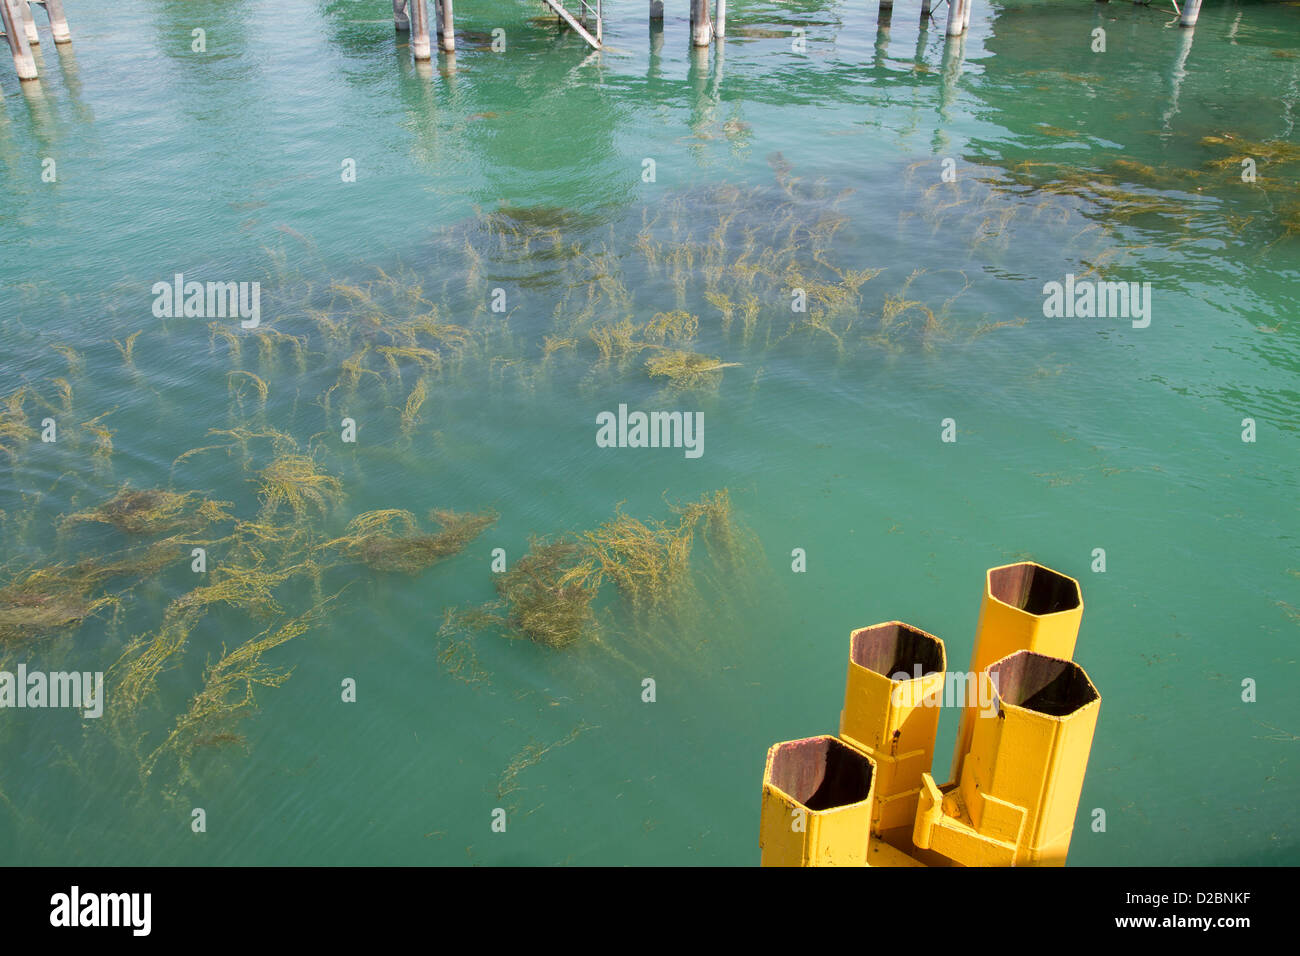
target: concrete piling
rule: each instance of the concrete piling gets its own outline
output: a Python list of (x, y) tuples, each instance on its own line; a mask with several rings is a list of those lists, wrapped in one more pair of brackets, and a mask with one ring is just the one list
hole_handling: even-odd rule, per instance
[(19, 79), (23, 81), (34, 81), (38, 79), (34, 58), (24, 30), (20, 25), (21, 14), (17, 11), (16, 0), (0, 0), (0, 17)]
[(16, 0), (18, 8), (22, 18), (24, 30), (29, 44), (35, 45), (39, 45), (40, 41), (34, 16), (31, 10), (31, 5), (30, 0)]
[(411, 37), (411, 45), (414, 59), (418, 61), (431, 59), (431, 50), (428, 13), (426, 0), (410, 0), (409, 13)]
[(946, 29), (946, 33), (948, 37), (959, 36), (965, 31), (965, 8), (968, 0), (949, 0), (949, 8)]
[(29, 0), (34, 3), (40, 3), (44, 8), (49, 21), (53, 39), (56, 44), (63, 44), (71, 42), (71, 37), (63, 7), (62, 0)]
[(410, 28), (410, 22), (408, 12), (408, 0), (392, 0), (394, 15), (394, 19), (395, 29), (399, 32), (407, 32)]
[(1201, 6), (1201, 0), (1185, 0), (1180, 17), (1180, 25), (1184, 27), (1194, 27), (1198, 19)]
[(708, 0), (691, 0), (690, 15), (691, 43), (696, 47), (706, 47), (710, 45), (713, 33), (709, 10)]
[(714, 35), (716, 39), (721, 39), (725, 37), (726, 14), (726, 0), (716, 0), (715, 9), (715, 21)]
[(455, 49), (454, 22), (453, 0), (441, 0), (440, 4), (439, 29), (442, 50), (447, 53), (453, 53)]

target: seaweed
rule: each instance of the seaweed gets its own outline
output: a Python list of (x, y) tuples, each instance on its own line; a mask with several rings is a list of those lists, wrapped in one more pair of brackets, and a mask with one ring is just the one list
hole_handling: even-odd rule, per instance
[(651, 378), (666, 378), (671, 388), (679, 390), (715, 390), (721, 385), (723, 369), (737, 367), (740, 363), (724, 362), (717, 358), (693, 352), (665, 349), (658, 352), (646, 361), (645, 366)]
[(441, 527), (437, 533), (420, 533), (414, 514), (397, 508), (365, 512), (357, 516), (349, 523), (345, 535), (325, 543), (322, 547), (338, 550), (346, 559), (380, 571), (397, 571), (414, 574), (459, 553), (499, 517), (496, 513), (467, 514), (441, 510), (432, 511), (429, 517)]
[(596, 559), (581, 542), (568, 538), (549, 540), (531, 539), (529, 552), (517, 561), (512, 568), (496, 577), (496, 586), (509, 611), (509, 622), (516, 631), (536, 642), (554, 648), (563, 648), (576, 644), (589, 630), (595, 621), (591, 606), (599, 590), (600, 574)]
[(336, 477), (320, 472), (313, 457), (300, 454), (283, 454), (276, 458), (263, 469), (259, 481), (259, 491), (265, 516), (273, 514), (282, 506), (286, 506), (299, 518), (314, 510), (322, 512), (342, 500), (344, 494), (341, 481)]
[(63, 519), (64, 527), (80, 523), (102, 523), (111, 525), (126, 534), (139, 535), (163, 534), (178, 531), (197, 531), (212, 523), (231, 520), (231, 515), (227, 512), (230, 502), (215, 501), (204, 497), (198, 492), (177, 493), (161, 489), (132, 490), (129, 485), (124, 485), (115, 496), (99, 506), (69, 515)]

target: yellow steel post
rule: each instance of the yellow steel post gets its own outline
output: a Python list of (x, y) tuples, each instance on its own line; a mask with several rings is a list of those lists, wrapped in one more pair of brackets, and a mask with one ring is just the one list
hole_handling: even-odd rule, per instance
[[(1034, 562), (1022, 562), (988, 569), (969, 673), (976, 678), (992, 663), (1018, 650), (1025, 650), (1065, 660), (1072, 658), (1083, 609), (1083, 603), (1078, 581)], [(975, 708), (970, 700), (964, 708), (953, 757), (950, 781), (960, 781), (964, 756), (970, 750)]]
[(761, 866), (867, 866), (875, 767), (870, 758), (836, 738), (824, 735), (775, 744), (768, 750), (763, 782), (760, 830)]
[(877, 834), (900, 827), (910, 827), (915, 817), (922, 774), (930, 770), (942, 699), (946, 662), (943, 642), (933, 635), (895, 620), (851, 632), (848, 669), (839, 738), (868, 754), (875, 764), (873, 832)]
[(972, 738), (959, 782), (940, 789), (929, 774), (924, 775), (913, 835), (915, 845), (967, 866), (1010, 865), (1064, 865), (1066, 859), (1100, 705), (1100, 695), (1082, 668), (1070, 661), (1022, 650), (994, 662), (979, 675), (991, 705), (973, 716)]

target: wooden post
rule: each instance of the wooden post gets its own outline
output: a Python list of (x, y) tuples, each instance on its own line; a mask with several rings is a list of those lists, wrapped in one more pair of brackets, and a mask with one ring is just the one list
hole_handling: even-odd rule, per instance
[(63, 7), (62, 0), (44, 0), (43, 5), (49, 20), (52, 35), (56, 44), (70, 43), (71, 37)]
[(716, 11), (715, 13), (716, 21), (714, 33), (715, 38), (720, 39), (725, 38), (726, 14), (726, 0), (716, 0)]
[(410, 0), (409, 13), (412, 51), (415, 61), (430, 60), (431, 56), (430, 36), (427, 5), (426, 0)]
[(881, 11), (888, 10), (892, 10), (893, 4), (893, 0), (880, 0), (879, 4), (879, 8)]
[(931, 13), (931, 0), (922, 0), (920, 15), (923, 20), (929, 20)]
[(455, 52), (454, 20), (453, 0), (441, 0), (440, 35), (443, 52), (450, 53)]
[(662, 22), (664, 18), (664, 0), (649, 0), (649, 18), (652, 22), (657, 21)]
[(392, 0), (395, 29), (399, 32), (407, 32), (410, 28), (410, 22), (408, 12), (408, 0)]
[(709, 13), (708, 0), (691, 0), (690, 15), (691, 39), (693, 47), (708, 47), (712, 38), (712, 26)]
[(1197, 22), (1201, 5), (1201, 0), (1185, 0), (1180, 17), (1180, 25), (1184, 27), (1194, 27)]
[(0, 21), (3, 25), (19, 79), (25, 81), (37, 80), (38, 76), (33, 56), (24, 31), (19, 24), (20, 17), (15, 6), (16, 0), (0, 0)]
[(22, 17), (24, 29), (29, 44), (39, 45), (40, 40), (36, 25), (34, 16), (31, 10), (30, 0), (16, 0), (19, 11)]
[(963, 32), (965, 15), (964, 11), (966, 0), (949, 0), (949, 9), (947, 18), (946, 33), (948, 37), (959, 36)]
[(973, 0), (963, 0), (963, 10), (964, 8), (962, 32), (964, 32), (969, 28), (971, 16), (971, 11), (973, 4)]

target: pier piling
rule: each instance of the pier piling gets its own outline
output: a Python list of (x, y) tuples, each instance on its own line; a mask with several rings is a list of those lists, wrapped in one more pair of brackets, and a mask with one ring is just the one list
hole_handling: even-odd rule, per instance
[(454, 53), (455, 47), (453, 0), (441, 0), (440, 4), (439, 29), (442, 50), (447, 53)]
[(16, 8), (16, 0), (0, 0), (0, 17), (19, 79), (23, 81), (36, 81), (38, 77), (34, 59), (24, 31), (19, 24), (20, 15)]
[(409, 14), (411, 37), (411, 45), (414, 59), (418, 61), (431, 59), (431, 48), (427, 5), (426, 0), (410, 0)]
[(706, 47), (710, 45), (713, 33), (709, 10), (708, 0), (691, 0), (690, 24), (692, 45), (696, 47)]
[(949, 8), (946, 29), (946, 33), (948, 37), (959, 36), (964, 32), (966, 15), (965, 11), (968, 0), (949, 0)]
[(410, 24), (408, 12), (408, 0), (392, 0), (393, 5), (395, 29), (399, 32), (408, 32), (410, 28)]
[(38, 0), (44, 8), (49, 21), (53, 39), (56, 44), (62, 44), (71, 42), (71, 37), (63, 7), (62, 0)]
[(715, 39), (721, 39), (725, 37), (726, 12), (726, 0), (716, 0), (714, 35)]
[(34, 16), (31, 10), (30, 0), (16, 0), (19, 11), (22, 17), (24, 30), (29, 44), (39, 45), (40, 41)]
[(663, 0), (649, 0), (649, 20), (662, 22), (664, 18), (664, 4)]
[(1180, 25), (1184, 27), (1194, 27), (1197, 22), (1201, 5), (1201, 0), (1185, 0), (1180, 17)]

